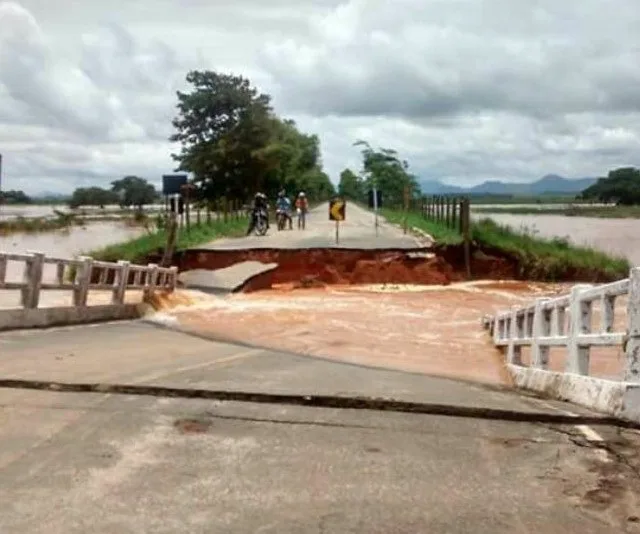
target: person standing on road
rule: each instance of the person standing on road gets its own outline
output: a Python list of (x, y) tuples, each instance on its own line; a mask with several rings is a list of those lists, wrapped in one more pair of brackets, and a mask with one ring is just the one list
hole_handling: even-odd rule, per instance
[(308, 201), (304, 192), (301, 191), (298, 196), (296, 200), (296, 207), (298, 219), (298, 229), (305, 229), (306, 225), (306, 214), (308, 210)]

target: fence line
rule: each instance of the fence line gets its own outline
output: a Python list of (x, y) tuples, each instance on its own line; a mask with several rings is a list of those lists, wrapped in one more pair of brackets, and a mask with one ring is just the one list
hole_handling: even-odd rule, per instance
[[(624, 381), (640, 384), (640, 268), (632, 268), (628, 278), (608, 284), (593, 286), (583, 284), (574, 286), (570, 294), (559, 297), (537, 299), (534, 304), (499, 313), (493, 318), (485, 318), (485, 325), (492, 333), (494, 345), (507, 348), (506, 360), (510, 365), (522, 367), (522, 346), (531, 347), (531, 368), (547, 370), (549, 362), (549, 348), (554, 347), (565, 347), (568, 351), (565, 372), (580, 375), (589, 375), (590, 361), (590, 348), (596, 346), (622, 346), (625, 352)], [(628, 294), (627, 319), (627, 330), (623, 332), (613, 332), (616, 298)], [(602, 316), (599, 327), (594, 329), (592, 322), (593, 303), (600, 302)]]
[[(26, 309), (38, 308), (41, 290), (72, 290), (74, 306), (86, 306), (89, 290), (107, 290), (112, 291), (112, 304), (124, 304), (126, 290), (142, 290), (147, 297), (157, 290), (172, 292), (177, 285), (177, 267), (161, 267), (155, 264), (138, 265), (122, 260), (116, 263), (99, 261), (87, 256), (76, 259), (66, 259), (46, 256), (40, 252), (32, 252), (24, 254), (0, 253), (0, 289), (21, 291), (21, 306)], [(24, 263), (22, 281), (6, 281), (7, 266), (9, 261)], [(54, 282), (48, 282), (44, 280), (43, 274), (45, 265), (55, 265), (56, 271)], [(69, 273), (75, 271), (74, 279), (68, 280)]]

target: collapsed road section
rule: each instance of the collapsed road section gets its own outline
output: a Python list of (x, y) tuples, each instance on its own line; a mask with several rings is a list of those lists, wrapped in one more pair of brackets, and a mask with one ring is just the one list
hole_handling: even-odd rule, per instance
[[(434, 250), (429, 248), (399, 249), (367, 249), (321, 248), (301, 249), (256, 248), (230, 250), (195, 249), (185, 250), (176, 254), (173, 261), (181, 273), (211, 271), (221, 273), (235, 266), (244, 265), (243, 269), (237, 269), (237, 284), (229, 284), (227, 275), (223, 283), (229, 291), (250, 291), (267, 289), (276, 284), (292, 284), (302, 287), (314, 287), (326, 285), (342, 285), (388, 283), (431, 285), (441, 285), (464, 280), (466, 271), (462, 255), (455, 248)], [(476, 252), (472, 257), (472, 271), (475, 276), (492, 279), (513, 278), (517, 267), (510, 260)], [(150, 261), (157, 260), (151, 256)]]

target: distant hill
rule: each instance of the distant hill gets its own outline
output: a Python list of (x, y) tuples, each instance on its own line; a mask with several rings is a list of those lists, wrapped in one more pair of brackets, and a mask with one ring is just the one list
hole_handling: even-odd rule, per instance
[(587, 178), (569, 179), (557, 175), (549, 174), (536, 181), (528, 183), (517, 182), (511, 183), (493, 180), (484, 182), (476, 186), (466, 188), (444, 183), (438, 180), (426, 180), (420, 183), (424, 194), (432, 195), (447, 194), (490, 195), (511, 195), (526, 196), (549, 195), (573, 195), (579, 193), (597, 181), (597, 178)]

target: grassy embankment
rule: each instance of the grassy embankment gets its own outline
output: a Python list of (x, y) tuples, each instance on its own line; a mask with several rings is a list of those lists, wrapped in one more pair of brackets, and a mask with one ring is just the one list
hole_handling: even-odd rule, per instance
[(545, 206), (541, 207), (527, 206), (503, 206), (498, 207), (476, 207), (472, 209), (474, 213), (516, 214), (519, 215), (559, 215), (579, 217), (608, 218), (640, 218), (640, 206), (577, 206), (557, 207)]
[[(89, 251), (84, 254), (102, 261), (110, 261), (127, 260), (133, 262), (143, 262), (148, 255), (166, 247), (167, 236), (164, 228), (153, 232), (149, 233), (132, 240)], [(221, 220), (208, 223), (203, 221), (200, 225), (192, 225), (189, 231), (184, 228), (179, 230), (176, 248), (177, 250), (201, 245), (222, 237), (238, 237), (245, 234), (247, 227), (247, 220), (244, 216), (238, 219), (230, 217), (228, 221)]]
[[(513, 259), (517, 262), (520, 275), (523, 279), (546, 281), (571, 280), (615, 280), (628, 276), (630, 265), (626, 259), (612, 256), (592, 248), (572, 245), (566, 240), (560, 238), (546, 239), (524, 233), (519, 233), (508, 227), (499, 225), (490, 219), (483, 219), (479, 221), (472, 221), (471, 236), (473, 244), (478, 248)], [(408, 218), (408, 228), (416, 227), (432, 235), (439, 245), (458, 245), (462, 243), (462, 237), (457, 231), (435, 222), (424, 219), (419, 213), (409, 213)], [(402, 224), (404, 219), (403, 211), (385, 210), (380, 211), (390, 223)]]

